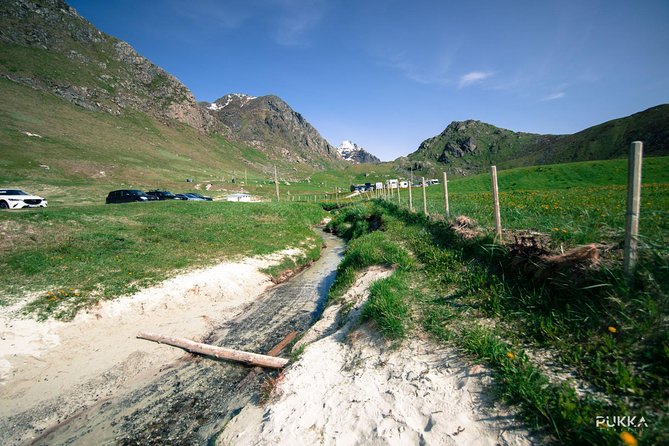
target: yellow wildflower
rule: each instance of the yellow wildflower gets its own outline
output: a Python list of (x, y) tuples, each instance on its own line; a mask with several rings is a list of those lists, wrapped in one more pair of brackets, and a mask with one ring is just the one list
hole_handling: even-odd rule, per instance
[(620, 437), (623, 443), (628, 446), (637, 446), (638, 442), (634, 436), (628, 432), (624, 431), (620, 433)]
[(617, 334), (617, 329), (613, 326), (609, 326), (608, 329), (608, 331), (615, 334), (616, 332)]
[(515, 356), (512, 352), (507, 352), (506, 357), (512, 360), (516, 357)]

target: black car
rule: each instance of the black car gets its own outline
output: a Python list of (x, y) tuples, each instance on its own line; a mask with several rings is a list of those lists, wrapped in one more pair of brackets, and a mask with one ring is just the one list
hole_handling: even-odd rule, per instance
[(186, 200), (197, 201), (204, 201), (203, 199), (193, 195), (194, 194), (186, 193), (184, 194), (175, 194), (176, 199)]
[(147, 195), (155, 197), (159, 200), (168, 200), (181, 199), (173, 194), (172, 192), (163, 190), (151, 190), (146, 193)]
[(131, 190), (123, 189), (121, 190), (116, 190), (109, 193), (106, 199), (106, 204), (119, 203), (135, 202), (152, 201), (157, 199), (148, 195), (144, 192), (140, 190)]
[(198, 193), (189, 193), (185, 195), (191, 195), (199, 198), (206, 201), (213, 201), (213, 199), (212, 197), (204, 196)]

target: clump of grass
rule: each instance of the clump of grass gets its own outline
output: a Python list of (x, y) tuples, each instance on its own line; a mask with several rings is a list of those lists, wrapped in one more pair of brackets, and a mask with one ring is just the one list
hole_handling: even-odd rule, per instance
[(593, 421), (599, 415), (607, 413), (609, 409), (600, 403), (593, 401), (584, 404), (571, 387), (565, 384), (553, 384), (529, 359), (523, 350), (517, 348), (504, 341), (490, 328), (475, 326), (461, 328), (458, 332), (459, 344), (466, 351), (482, 361), (493, 370), (496, 390), (507, 402), (520, 405), (523, 409), (526, 417), (535, 426), (549, 426), (553, 434), (561, 443), (606, 444), (616, 444), (617, 435), (612, 431), (598, 429)]
[(321, 253), (322, 243), (316, 243), (316, 244), (307, 249), (304, 255), (292, 256), (285, 256), (280, 263), (263, 269), (261, 271), (269, 275), (274, 283), (282, 283), (290, 277), (310, 265), (320, 257)]
[(408, 304), (406, 301), (408, 289), (406, 281), (406, 275), (400, 271), (395, 273), (389, 277), (376, 281), (370, 288), (368, 300), (363, 308), (361, 316), (363, 320), (374, 320), (382, 334), (391, 339), (400, 339), (405, 336), (409, 325), (410, 313)]
[(73, 288), (68, 289), (57, 289), (42, 295), (24, 307), (23, 312), (26, 314), (34, 313), (39, 321), (47, 319), (52, 315), (57, 319), (71, 319), (81, 307), (85, 307), (88, 303), (88, 299), (82, 295), (80, 291)]
[(279, 372), (274, 376), (269, 376), (261, 383), (260, 388), (260, 400), (261, 404), (265, 404), (271, 401), (275, 397), (277, 396), (277, 391), (279, 383), (283, 380), (284, 376), (283, 372)]
[(350, 242), (346, 249), (346, 254), (344, 259), (338, 266), (336, 278), (328, 293), (328, 300), (332, 301), (340, 297), (350, 286), (354, 282), (357, 272), (367, 267), (375, 265), (397, 266), (401, 268), (407, 268), (413, 263), (413, 259), (409, 256), (408, 252), (382, 232), (372, 232), (358, 237)]

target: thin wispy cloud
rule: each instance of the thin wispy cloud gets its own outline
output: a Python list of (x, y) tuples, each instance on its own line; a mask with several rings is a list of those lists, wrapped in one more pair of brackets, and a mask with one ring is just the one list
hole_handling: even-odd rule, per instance
[(450, 73), (450, 69), (453, 62), (455, 50), (451, 49), (445, 51), (437, 52), (420, 57), (407, 51), (388, 52), (377, 55), (377, 63), (382, 66), (391, 68), (401, 73), (403, 76), (412, 81), (424, 85), (453, 85), (454, 80)]
[(327, 0), (226, 0), (225, 2), (217, 0), (199, 0), (186, 5), (176, 0), (169, 0), (171, 9), (187, 22), (202, 29), (219, 30), (232, 30), (250, 26), (263, 27), (274, 42), (282, 46), (309, 46), (309, 34), (322, 22), (328, 8)]
[(474, 71), (466, 74), (460, 77), (458, 85), (459, 88), (463, 88), (480, 82), (491, 77), (494, 73), (490, 72), (478, 71)]
[(444, 84), (448, 83), (448, 79), (445, 74), (445, 72), (437, 72), (434, 70), (423, 70), (407, 58), (405, 53), (400, 53), (392, 56), (380, 59), (379, 63), (383, 66), (386, 66), (398, 71), (405, 77), (410, 80), (423, 85), (438, 84)]
[(551, 94), (543, 98), (542, 97), (542, 101), (551, 101), (560, 99), (566, 96), (564, 92), (557, 92), (552, 94)]
[(174, 12), (190, 23), (199, 26), (209, 27), (213, 29), (236, 29), (242, 26), (252, 16), (252, 12), (244, 1), (236, 0), (227, 2), (224, 4), (215, 0), (201, 0), (197, 2), (191, 2), (186, 5), (179, 1), (175, 0), (171, 0), (168, 4)]
[(326, 13), (327, 8), (327, 4), (325, 0), (272, 0), (271, 3), (277, 6), (279, 11), (275, 23), (276, 28), (273, 30), (272, 36), (276, 43), (285, 46), (308, 46), (309, 42), (308, 34), (321, 23)]

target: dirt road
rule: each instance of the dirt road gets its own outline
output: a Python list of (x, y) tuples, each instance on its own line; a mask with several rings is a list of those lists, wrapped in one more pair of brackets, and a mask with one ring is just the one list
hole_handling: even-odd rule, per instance
[[(80, 407), (63, 412), (61, 404), (71, 404), (65, 395), (58, 396), (0, 419), (0, 444), (119, 444), (123, 445), (180, 444), (211, 444), (224, 425), (253, 398), (258, 398), (261, 384), (271, 375), (267, 372), (255, 374), (246, 366), (183, 354), (174, 359), (173, 347), (160, 345), (169, 361), (161, 364), (147, 360), (143, 352), (136, 352), (100, 374), (74, 388), (98, 396), (87, 401), (76, 400)], [(343, 249), (343, 243), (335, 237), (323, 234), (327, 245), (319, 261), (287, 282), (271, 289), (249, 304), (233, 319), (214, 327), (202, 341), (209, 343), (265, 354), (292, 330), (304, 331), (312, 324), (332, 280)], [(136, 367), (144, 361), (147, 367), (132, 385), (118, 385), (127, 367)], [(63, 419), (49, 415), (59, 413), (72, 414)]]

